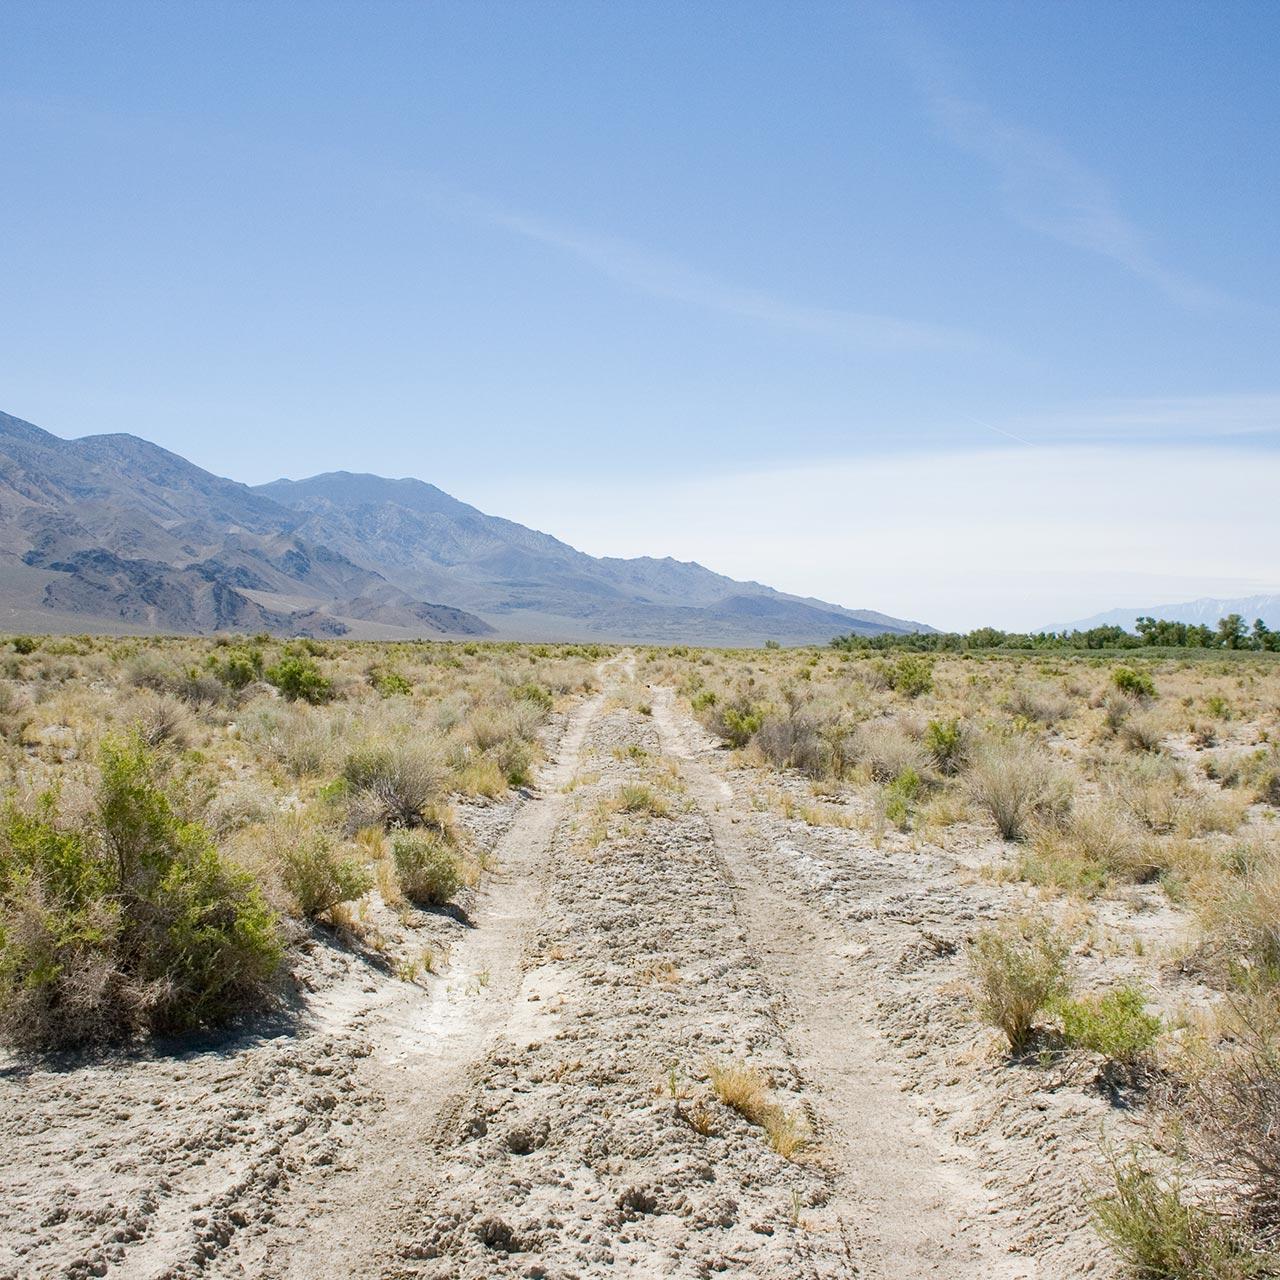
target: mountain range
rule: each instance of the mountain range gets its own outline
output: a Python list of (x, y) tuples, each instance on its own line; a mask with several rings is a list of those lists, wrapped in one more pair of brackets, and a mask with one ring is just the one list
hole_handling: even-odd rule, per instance
[(1267, 626), (1280, 629), (1280, 594), (1264, 594), (1232, 599), (1202, 598), (1181, 603), (1151, 606), (1139, 609), (1123, 608), (1110, 610), (1075, 622), (1057, 625), (1044, 629), (1054, 631), (1087, 630), (1096, 626), (1117, 625), (1132, 633), (1139, 616), (1214, 627), (1221, 618), (1233, 613), (1238, 614), (1249, 624), (1260, 617)]
[(156, 445), (126, 433), (65, 439), (0, 412), (0, 626), (10, 630), (211, 632), (233, 630), (361, 638), (472, 636), (738, 645), (825, 642), (835, 634), (928, 631), (926, 625), (781, 592), (672, 559), (592, 557), (545, 533), (484, 513), (419, 480), (337, 472), (251, 487), (213, 474)]

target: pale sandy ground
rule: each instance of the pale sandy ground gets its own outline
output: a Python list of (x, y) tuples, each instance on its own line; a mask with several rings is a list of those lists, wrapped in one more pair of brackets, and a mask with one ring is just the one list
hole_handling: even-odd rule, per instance
[[(963, 943), (981, 923), (1025, 906), (1024, 890), (975, 874), (987, 855), (977, 847), (950, 855), (893, 837), (876, 848), (863, 832), (788, 821), (762, 799), (768, 780), (730, 766), (669, 690), (636, 688), (631, 657), (604, 665), (604, 690), (572, 710), (532, 797), (464, 813), (464, 821), (494, 853), (496, 870), (455, 916), (423, 913), (388, 926), (395, 955), (433, 947), (441, 972), (412, 984), (397, 979), (386, 963), (315, 935), (298, 967), (302, 988), (291, 1010), (248, 1031), (134, 1055), (35, 1063), (0, 1061), (0, 1277), (553, 1277), (1020, 1277), (1111, 1275), (1109, 1258), (1089, 1223), (1087, 1195), (1098, 1183), (1100, 1130), (1123, 1142), (1133, 1123), (1083, 1063), (1052, 1070), (1004, 1063), (990, 1033), (972, 1022), (964, 992)], [(748, 1059), (767, 1073), (778, 1101), (804, 1118), (814, 1142), (796, 1161), (774, 1154), (758, 1129), (711, 1099), (707, 1065)], [(674, 768), (671, 817), (614, 815), (601, 842), (587, 840), (594, 801)], [(1169, 942), (1182, 922), (1153, 897), (1104, 910), (1118, 932)]]

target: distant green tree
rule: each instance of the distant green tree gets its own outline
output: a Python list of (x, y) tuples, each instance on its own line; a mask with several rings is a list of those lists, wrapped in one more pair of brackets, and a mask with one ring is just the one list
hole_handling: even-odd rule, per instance
[(1237, 613), (1232, 613), (1219, 620), (1217, 628), (1217, 642), (1219, 646), (1227, 649), (1234, 650), (1246, 647), (1248, 638), (1243, 618)]
[(1252, 630), (1253, 647), (1260, 650), (1269, 651), (1280, 651), (1280, 632), (1272, 631), (1262, 619), (1258, 618), (1254, 622)]

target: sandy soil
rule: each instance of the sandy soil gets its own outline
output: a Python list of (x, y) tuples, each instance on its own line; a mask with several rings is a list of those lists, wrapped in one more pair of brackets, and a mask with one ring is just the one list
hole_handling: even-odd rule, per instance
[[(961, 857), (785, 819), (761, 800), (759, 776), (731, 768), (668, 689), (638, 689), (629, 657), (604, 666), (605, 689), (570, 712), (535, 795), (461, 815), (494, 856), (495, 872), (452, 913), (421, 913), (387, 925), (391, 956), (352, 949), (317, 931), (304, 944), (297, 1001), (277, 1018), (231, 1035), (103, 1059), (0, 1063), (0, 1142), (4, 1149), (0, 1277), (605, 1277), (1051, 1277), (1110, 1273), (1110, 1262), (1088, 1223), (1085, 1192), (1097, 1180), (1099, 1127), (1123, 1139), (1127, 1118), (1084, 1067), (1053, 1072), (1006, 1065), (962, 997), (962, 944), (980, 922), (1019, 908), (1021, 889), (976, 875)], [(748, 1060), (767, 1075), (773, 1097), (813, 1139), (795, 1159), (774, 1152), (760, 1129), (713, 1098), (708, 1068)], [(630, 782), (667, 797), (670, 814), (627, 813), (608, 803)], [(439, 973), (404, 983), (391, 962), (429, 946)]]

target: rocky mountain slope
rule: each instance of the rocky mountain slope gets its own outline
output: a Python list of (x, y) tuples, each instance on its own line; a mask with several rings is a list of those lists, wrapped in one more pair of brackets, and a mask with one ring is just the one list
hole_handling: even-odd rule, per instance
[(15, 629), (212, 631), (228, 629), (377, 637), (465, 635), (739, 644), (822, 641), (837, 633), (915, 630), (922, 625), (782, 593), (675, 560), (594, 558), (542, 532), (481, 512), (426, 483), (341, 472), (251, 488), (205, 471), (169, 451), (127, 434), (64, 440), (19, 419), (0, 413), (0, 625)]

